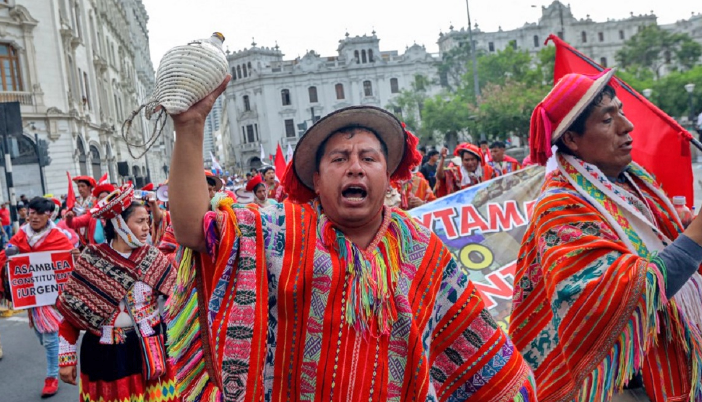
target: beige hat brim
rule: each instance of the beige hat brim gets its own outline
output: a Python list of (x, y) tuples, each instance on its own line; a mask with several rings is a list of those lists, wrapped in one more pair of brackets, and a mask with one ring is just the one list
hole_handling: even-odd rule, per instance
[(310, 189), (314, 189), (315, 160), (317, 151), (323, 142), (333, 134), (344, 128), (356, 127), (369, 129), (378, 135), (385, 144), (388, 152), (387, 161), (387, 169), (390, 174), (394, 173), (402, 160), (405, 150), (405, 132), (399, 120), (391, 113), (383, 109), (371, 106), (351, 106), (331, 113), (316, 122), (302, 137), (295, 148), (293, 160), (294, 171), (300, 181)]

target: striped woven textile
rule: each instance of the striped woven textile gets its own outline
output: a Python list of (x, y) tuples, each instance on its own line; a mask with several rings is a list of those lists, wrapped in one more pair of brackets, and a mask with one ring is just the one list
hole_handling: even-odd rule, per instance
[(232, 206), (230, 201), (222, 200), (216, 213), (209, 214), (204, 221), (209, 254), (198, 254), (186, 249), (179, 251), (180, 270), (176, 290), (168, 305), (170, 350), (182, 394), (186, 401), (313, 401), (532, 401), (536, 399), (532, 373), (503, 331), (494, 322), (472, 284), (437, 237), (398, 210), (387, 209), (379, 234), (367, 249), (359, 250), (328, 222), (318, 205), (285, 203), (266, 208)]
[(645, 240), (646, 231), (637, 229), (626, 211), (626, 205), (637, 205), (655, 221), (655, 227), (649, 226), (648, 232), (662, 239), (675, 239), (681, 229), (674, 210), (648, 173), (633, 163), (624, 172), (634, 184), (628, 187), (639, 193), (637, 197), (609, 182), (597, 168), (571, 157), (558, 156), (559, 169), (548, 176), (524, 237), (517, 264), (510, 332), (513, 342), (535, 372), (539, 401), (608, 401), (638, 373), (642, 375), (647, 394), (654, 402), (702, 400), (701, 382), (700, 331), (683, 312), (688, 307), (699, 308), (699, 291), (695, 298), (697, 306), (680, 306), (677, 296), (667, 301), (664, 290), (666, 268)]

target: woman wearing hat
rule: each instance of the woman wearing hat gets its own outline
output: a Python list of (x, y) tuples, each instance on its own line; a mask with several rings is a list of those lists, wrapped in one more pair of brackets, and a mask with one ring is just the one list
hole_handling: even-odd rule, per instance
[(482, 298), (436, 235), (401, 211), (383, 206), (390, 180), (408, 180), (421, 159), (416, 150), (418, 140), (388, 111), (367, 105), (339, 109), (316, 122), (300, 140), (282, 182), (289, 199), (265, 209), (233, 204), (230, 199), (216, 198), (211, 212), (201, 172), (204, 119), (225, 84), (190, 110), (173, 116), (177, 137), (171, 167), (172, 220), (179, 243), (194, 251), (181, 260), (182, 271), (169, 313), (169, 338), (177, 347), (170, 349), (180, 377), (204, 386), (187, 390), (188, 399), (236, 401), (249, 400), (385, 401), (389, 400), (534, 401), (530, 370), (486, 310)]
[(277, 203), (275, 201), (268, 199), (268, 192), (267, 187), (262, 178), (261, 175), (257, 175), (246, 183), (246, 191), (253, 194), (253, 200), (256, 205), (260, 207), (265, 207), (270, 205), (274, 205)]
[[(93, 244), (99, 244), (105, 242), (104, 229), (105, 222), (101, 219), (97, 219), (89, 213), (85, 213), (79, 216), (73, 211), (67, 211), (65, 215), (65, 220), (66, 226), (83, 234), (81, 240), (88, 242), (82, 245)], [(110, 182), (102, 181), (93, 189), (92, 194), (95, 200), (99, 202), (116, 189)]]
[[(80, 330), (86, 330), (81, 346), (80, 401), (179, 401), (172, 376), (161, 353), (160, 346), (165, 329), (158, 311), (157, 296), (170, 294), (174, 284), (176, 271), (165, 256), (156, 248), (145, 244), (149, 234), (149, 217), (143, 202), (135, 200), (132, 186), (125, 186), (113, 192), (97, 204), (90, 212), (97, 219), (105, 219), (105, 243), (88, 245), (76, 262), (74, 270), (57, 301), (57, 306), (64, 317), (60, 330), (60, 376), (65, 383), (76, 384), (76, 344)], [(166, 368), (164, 373), (158, 370), (146, 371), (157, 367)], [(154, 359), (144, 359), (148, 355)]]
[(483, 153), (479, 147), (468, 143), (462, 143), (457, 146), (453, 154), (460, 158), (460, 164), (456, 165), (451, 162), (448, 167), (445, 167), (445, 160), (448, 153), (448, 148), (442, 148), (440, 162), (436, 174), (437, 181), (435, 191), (437, 197), (442, 197), (491, 179), (495, 177), (494, 169), (484, 161)]

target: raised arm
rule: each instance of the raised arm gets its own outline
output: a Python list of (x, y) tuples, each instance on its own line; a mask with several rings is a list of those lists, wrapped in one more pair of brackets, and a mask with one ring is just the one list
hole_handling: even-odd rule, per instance
[(224, 91), (231, 77), (227, 76), (220, 86), (202, 100), (183, 113), (172, 116), (174, 122), (176, 137), (171, 164), (169, 184), (169, 201), (173, 227), (178, 243), (198, 251), (205, 251), (205, 241), (203, 229), (203, 219), (209, 208), (209, 197), (204, 174), (202, 152), (205, 120), (218, 96)]
[(445, 176), (444, 170), (445, 162), (448, 153), (448, 149), (444, 147), (441, 151), (440, 156), (440, 161), (439, 161), (436, 173), (436, 177), (437, 181), (442, 180), (444, 180)]

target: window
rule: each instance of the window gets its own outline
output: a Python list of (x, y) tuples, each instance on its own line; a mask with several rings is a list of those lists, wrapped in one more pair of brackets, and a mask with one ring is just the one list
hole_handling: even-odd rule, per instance
[(344, 88), (343, 84), (339, 83), (335, 85), (336, 99), (338, 100), (345, 99)]
[(260, 141), (259, 133), (257, 124), (254, 124), (254, 128), (255, 132), (256, 141)]
[(560, 39), (564, 39), (564, 36), (563, 31), (559, 31), (558, 30), (557, 35)]
[(80, 89), (81, 100), (83, 104), (84, 106), (86, 102), (86, 96), (85, 91), (84, 82), (82, 79), (83, 74), (81, 69), (79, 67), (78, 72), (78, 78)]
[(357, 64), (361, 63), (360, 62), (359, 56), (359, 52), (357, 51), (358, 50), (354, 51), (354, 56)]
[(253, 72), (252, 66), (250, 62), (249, 61), (247, 65), (248, 67), (249, 74), (250, 76)]
[(245, 63), (242, 67), (243, 77), (247, 77), (248, 76), (247, 73), (247, 67)]
[(292, 119), (287, 119), (283, 122), (285, 123), (285, 128), (286, 138), (292, 138), (296, 137), (296, 134), (294, 124), (294, 120)]
[(86, 72), (83, 72), (83, 78), (85, 89), (85, 103), (89, 110), (91, 110), (90, 95), (89, 85), (89, 81), (88, 76)]
[(371, 81), (364, 81), (363, 84), (364, 92), (364, 96), (368, 97), (372, 97), (373, 96), (372, 85)]
[(250, 100), (248, 95), (244, 95), (243, 98), (244, 110), (246, 111), (250, 111), (251, 109), (250, 104)]
[(248, 143), (252, 143), (256, 141), (254, 129), (254, 126), (252, 125), (248, 125), (246, 126), (247, 132), (247, 141)]
[(374, 61), (373, 53), (372, 49), (369, 49), (368, 52), (368, 59), (370, 63), (373, 63)]
[(308, 88), (309, 98), (310, 103), (318, 103), (317, 88), (314, 86)]
[(390, 81), (391, 93), (399, 93), (399, 87), (397, 78), (391, 78)]
[(605, 57), (601, 57), (600, 62), (600, 64), (601, 66), (606, 68), (607, 66), (607, 58)]
[(539, 47), (539, 37), (538, 35), (534, 35), (533, 38), (534, 43), (534, 47), (537, 48)]
[(402, 118), (402, 111), (401, 107), (397, 106), (394, 106), (393, 108), (393, 112), (397, 117)]
[(240, 80), (242, 77), (241, 66), (237, 66), (237, 76)]
[(232, 81), (235, 81), (237, 79), (236, 68), (234, 67), (232, 67), (231, 70)]
[(584, 31), (582, 31), (581, 34), (581, 42), (583, 43), (587, 43), (587, 33)]
[(282, 104), (283, 106), (287, 106), (291, 105), (291, 102), (290, 93), (288, 89), (283, 89), (281, 92)]
[(416, 74), (414, 77), (414, 84), (416, 89), (420, 91), (426, 90), (425, 89), (426, 77), (420, 74)]
[(488, 48), (490, 52), (494, 52), (495, 51), (495, 47), (494, 42), (489, 42), (488, 44)]
[(15, 49), (11, 46), (6, 44), (0, 44), (0, 77), (2, 86), (1, 87), (3, 91), (21, 91), (22, 89), (21, 72), (19, 66), (19, 59)]
[(619, 33), (619, 39), (621, 40), (625, 40), (625, 34), (623, 30), (620, 30)]
[(242, 131), (242, 139), (243, 143), (247, 143), (246, 132), (245, 126), (243, 126), (241, 127)]
[(366, 51), (365, 49), (361, 51), (362, 63), (367, 63), (367, 58)]
[(603, 32), (599, 32), (598, 34), (598, 38), (599, 42), (603, 42), (604, 40), (604, 34)]

